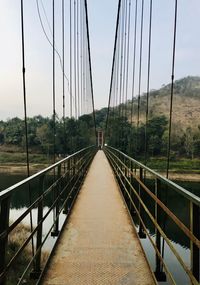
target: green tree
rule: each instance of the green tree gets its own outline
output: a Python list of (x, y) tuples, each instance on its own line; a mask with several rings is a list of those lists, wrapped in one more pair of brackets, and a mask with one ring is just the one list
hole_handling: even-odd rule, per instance
[(188, 127), (185, 132), (184, 137), (184, 145), (187, 156), (191, 156), (192, 160), (194, 156), (194, 134), (191, 128), (192, 127)]

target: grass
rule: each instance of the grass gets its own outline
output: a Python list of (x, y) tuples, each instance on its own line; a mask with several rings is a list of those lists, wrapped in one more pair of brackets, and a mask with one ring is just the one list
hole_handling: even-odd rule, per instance
[[(200, 159), (192, 159), (194, 160), (183, 158), (178, 158), (180, 159), (172, 160), (170, 162), (170, 170), (179, 173), (187, 173), (185, 172), (194, 173), (199, 173), (200, 175)], [(147, 163), (147, 166), (150, 168), (163, 171), (166, 170), (167, 162), (166, 158), (157, 158), (153, 157), (155, 158), (150, 158)]]
[[(19, 249), (30, 234), (30, 227), (20, 223), (11, 233), (9, 236), (8, 244), (7, 257), (7, 263), (14, 255)], [(16, 263), (14, 264), (13, 265), (9, 271), (8, 275), (7, 282), (6, 284), (10, 285), (17, 284), (18, 279), (19, 279), (32, 257), (31, 244), (29, 243), (25, 248), (22, 253), (17, 259)], [(28, 284), (32, 285), (35, 284), (35, 281), (29, 279), (29, 276), (30, 270), (27, 275), (23, 278), (22, 284)], [(47, 252), (43, 252), (42, 255), (42, 264), (44, 265), (45, 262), (47, 258), (48, 254)]]
[[(195, 158), (193, 160), (185, 158), (177, 158), (175, 159), (171, 159), (170, 164), (170, 170), (179, 173), (199, 173), (200, 175), (200, 159)], [(12, 164), (14, 166), (22, 166), (26, 164), (26, 153), (24, 152), (19, 152), (19, 149), (12, 148), (10, 149), (2, 149), (0, 146), (0, 163), (3, 167), (3, 165), (8, 165)], [(32, 152), (35, 150), (30, 150), (32, 151), (29, 155), (29, 159), (30, 163), (34, 168), (38, 166), (43, 168), (45, 165), (50, 164), (53, 162), (52, 157), (48, 157), (46, 156), (48, 155), (35, 152)], [(149, 158), (147, 165), (150, 168), (160, 171), (165, 171), (166, 169), (167, 162), (166, 158), (162, 157), (152, 157), (154, 158)], [(142, 159), (140, 160), (138, 161), (142, 161)]]
[[(17, 153), (4, 152), (0, 152), (0, 163), (4, 164), (9, 163), (26, 163), (26, 153), (22, 153), (16, 152)], [(49, 160), (45, 154), (31, 154), (33, 153), (29, 154), (30, 163), (39, 163), (46, 164), (50, 161)]]

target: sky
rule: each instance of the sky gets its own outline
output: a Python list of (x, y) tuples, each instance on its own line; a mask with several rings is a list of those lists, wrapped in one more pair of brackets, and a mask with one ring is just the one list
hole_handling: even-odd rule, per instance
[[(37, 12), (36, 5), (36, 0), (26, 0), (24, 3), (26, 70), (27, 112), (29, 116), (40, 115), (47, 116), (51, 116), (52, 112), (52, 49), (45, 37), (42, 31)], [(20, 0), (0, 0), (0, 34), (1, 38), (0, 53), (0, 119), (4, 120), (16, 116), (23, 117), (22, 67), (21, 50)], [(89, 25), (94, 92), (95, 110), (107, 106), (110, 80), (118, 0), (88, 0)], [(200, 19), (200, 0), (178, 0), (177, 40), (175, 74), (175, 80), (190, 75), (200, 75), (200, 39), (199, 35)], [(173, 30), (174, 0), (153, 0), (152, 50), (151, 63), (150, 88), (153, 89), (159, 88), (164, 84), (169, 84), (171, 77), (171, 70)], [(149, 4), (149, 0), (145, 0), (143, 57), (142, 70), (142, 92), (146, 92), (147, 68), (147, 50), (148, 44), (147, 40)], [(62, 111), (62, 75), (58, 57), (56, 60), (56, 111), (61, 117)], [(56, 0), (56, 47), (61, 52), (61, 0)], [(39, 0), (40, 6), (42, 1), (50, 24), (52, 12), (50, 0)], [(69, 27), (69, 16), (68, 12), (69, 0), (66, 0), (66, 33)], [(133, 18), (135, 1), (132, 0), (131, 36), (133, 34)], [(131, 67), (133, 48), (133, 37), (131, 37), (130, 44), (130, 67)], [(66, 58), (69, 53), (68, 44), (69, 40), (66, 34)], [(51, 35), (43, 13), (43, 21), (50, 37)], [(69, 61), (66, 60), (66, 74), (69, 78)], [(138, 59), (136, 62), (136, 72), (138, 69)], [(141, 0), (138, 0), (140, 12)], [(135, 94), (137, 94), (137, 79), (136, 86)], [(131, 83), (131, 71), (130, 73), (130, 85)], [(68, 104), (66, 105), (68, 115)], [(139, 51), (137, 46), (137, 56)]]

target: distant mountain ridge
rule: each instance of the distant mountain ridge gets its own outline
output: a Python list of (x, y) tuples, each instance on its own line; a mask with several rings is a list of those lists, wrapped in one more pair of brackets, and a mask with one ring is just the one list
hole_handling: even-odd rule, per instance
[[(196, 97), (200, 96), (200, 77), (198, 76), (189, 76), (175, 81), (174, 84), (174, 93), (186, 96), (192, 96)], [(159, 91), (159, 93), (161, 93), (165, 94), (170, 92), (171, 90), (171, 84), (166, 84), (168, 85), (165, 85), (157, 91)]]
[[(200, 124), (200, 76), (189, 76), (175, 81), (174, 86), (173, 109), (173, 125), (181, 128), (184, 130), (188, 127), (197, 128)], [(150, 94), (149, 103), (149, 117), (164, 115), (168, 118), (169, 117), (170, 99), (171, 87), (171, 83), (163, 86), (157, 90), (151, 90)], [(141, 122), (145, 122), (146, 102), (146, 93), (141, 97), (140, 118)], [(134, 99), (133, 110), (134, 110), (133, 121), (137, 121), (137, 99)], [(131, 103), (129, 100), (128, 114), (129, 120), (131, 115)]]

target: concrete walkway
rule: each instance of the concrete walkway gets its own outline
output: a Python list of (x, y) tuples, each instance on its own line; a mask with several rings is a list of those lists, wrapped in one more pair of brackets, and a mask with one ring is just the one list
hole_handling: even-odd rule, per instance
[(110, 166), (103, 152), (99, 150), (93, 161), (83, 186), (78, 197), (67, 225), (62, 234), (44, 279), (43, 284), (48, 285), (77, 285), (81, 284), (88, 285), (140, 285), (155, 284), (152, 274), (145, 259), (143, 251), (124, 204)]

